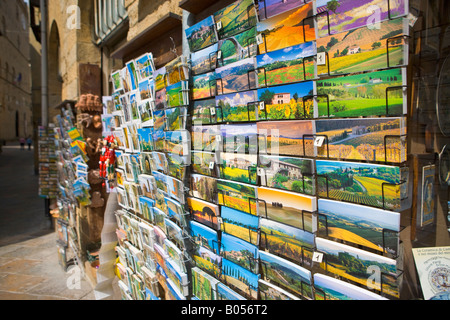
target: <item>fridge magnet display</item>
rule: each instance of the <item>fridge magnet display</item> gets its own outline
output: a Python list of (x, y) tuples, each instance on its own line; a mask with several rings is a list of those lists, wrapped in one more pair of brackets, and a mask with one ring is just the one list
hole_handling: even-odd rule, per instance
[(400, 213), (359, 205), (330, 200), (324, 199), (318, 199), (318, 235), (338, 239), (368, 248), (381, 252), (397, 255), (399, 251)]
[(256, 25), (257, 23), (257, 16), (255, 6), (253, 0), (239, 0), (234, 2), (226, 7), (214, 13), (214, 20), (216, 24), (217, 32), (220, 39), (228, 38), (244, 31)]
[(217, 42), (218, 38), (216, 33), (214, 17), (210, 16), (190, 27), (186, 29), (186, 36), (189, 46), (191, 52), (195, 52), (204, 48), (212, 45)]
[(258, 287), (259, 291), (259, 295), (261, 300), (273, 300), (277, 301), (282, 300), (300, 300), (300, 298), (292, 294), (285, 290), (278, 287), (271, 283), (261, 279), (260, 278)]
[(256, 91), (247, 91), (216, 96), (215, 101), (215, 110), (214, 110), (217, 114), (216, 119), (221, 122), (244, 122), (253, 121), (257, 120), (257, 114), (254, 102), (256, 99)]
[[(320, 265), (326, 271), (357, 283), (363, 286), (368, 286), (368, 289), (373, 289), (385, 294), (395, 297), (399, 296), (399, 290), (397, 281), (398, 273), (397, 265), (395, 260), (376, 254), (322, 238), (316, 237), (316, 245), (317, 251), (324, 254), (324, 258)], [(374, 265), (379, 273), (379, 277), (373, 277), (373, 272), (367, 272), (374, 269)]]
[(217, 295), (219, 300), (248, 300), (233, 290), (229, 288), (229, 287), (222, 283), (218, 283), (217, 286)]
[(234, 181), (252, 184), (256, 185), (258, 181), (257, 180), (257, 164), (258, 158), (257, 154), (253, 154), (227, 153), (222, 152), (220, 155), (220, 168), (219, 170), (221, 178)]
[(387, 300), (387, 298), (381, 296), (368, 290), (362, 288), (351, 284), (322, 274), (316, 273), (314, 276), (315, 300), (383, 300)]
[(212, 228), (218, 230), (220, 229), (220, 223), (218, 222), (218, 218), (220, 215), (220, 211), (219, 206), (196, 198), (188, 197), (187, 200), (188, 207), (190, 211), (191, 217), (194, 220)]
[(217, 91), (216, 82), (216, 74), (213, 70), (213, 72), (209, 72), (204, 74), (193, 76), (193, 87), (191, 91), (192, 99), (193, 100), (208, 98), (215, 96)]
[(222, 257), (241, 266), (250, 271), (256, 274), (260, 273), (259, 272), (259, 263), (258, 265), (259, 252), (258, 247), (237, 237), (232, 236), (222, 232), (221, 241), (221, 253)]
[(230, 208), (223, 206), (221, 209), (221, 215), (222, 221), (221, 228), (223, 233), (229, 234), (239, 238), (248, 242), (255, 245), (259, 245), (259, 217), (255, 215), (250, 214)]
[(250, 185), (242, 183), (230, 181), (219, 179), (217, 182), (218, 204), (234, 209), (255, 215), (257, 215), (257, 187)]
[(400, 210), (407, 181), (406, 171), (402, 171), (399, 167), (365, 163), (347, 162), (317, 160), (316, 163), (318, 178), (318, 195), (322, 197), (365, 205), (392, 210)]
[(313, 41), (277, 50), (256, 56), (256, 67), (258, 74), (258, 87), (264, 87), (285, 84), (313, 79), (315, 76), (315, 71), (314, 58), (316, 54), (316, 45)]
[(313, 224), (313, 217), (312, 213), (316, 211), (316, 198), (311, 196), (296, 193), (287, 191), (263, 187), (258, 187), (258, 191), (259, 216), (273, 220), (311, 232), (315, 232), (315, 228)]
[(191, 52), (190, 56), (191, 58), (191, 71), (193, 75), (197, 75), (211, 71), (215, 70), (217, 63), (217, 56), (218, 44), (216, 43), (196, 52)]
[(316, 39), (313, 15), (313, 2), (309, 2), (302, 6), (297, 8), (295, 8), (272, 17), (258, 22), (257, 27), (257, 39), (259, 47), (259, 51), (261, 54), (289, 47)]
[(256, 56), (257, 52), (256, 35), (256, 27), (252, 28), (229, 38), (224, 39), (218, 41), (217, 64), (218, 67), (222, 67), (240, 60)]
[[(331, 78), (324, 80), (318, 80), (316, 83), (318, 95), (318, 111), (319, 117), (340, 118), (366, 116), (364, 117), (402, 115), (407, 113), (406, 96), (406, 90), (403, 86), (406, 73), (406, 69), (402, 68), (393, 68), (391, 69)], [(323, 98), (323, 96), (327, 96), (327, 100)]]
[(258, 171), (261, 181), (261, 186), (263, 186), (301, 193), (311, 195), (315, 195), (315, 178), (313, 177), (314, 171), (314, 164), (313, 160), (293, 157), (274, 156), (264, 155), (260, 155), (259, 158)]
[(278, 256), (283, 257), (302, 265), (311, 265), (311, 261), (314, 245), (314, 234), (288, 225), (267, 219), (261, 217), (260, 221), (261, 231), (261, 236), (260, 245), (262, 249)]
[(256, 87), (256, 82), (254, 70), (255, 70), (255, 58), (251, 57), (252, 58), (243, 59), (220, 68), (216, 68), (215, 72), (216, 78), (217, 92), (219, 95), (237, 92), (241, 91), (250, 90)]
[(263, 20), (290, 10), (297, 7), (304, 5), (308, 0), (257, 0), (258, 6), (258, 14), (259, 20)]
[(261, 275), (256, 274), (237, 264), (229, 260), (224, 258), (222, 260), (222, 264), (221, 268), (223, 281), (229, 286), (245, 296), (249, 297), (251, 299), (257, 299), (258, 291), (258, 281)]
[(406, 118), (402, 117), (398, 118), (335, 119), (333, 120), (319, 120), (315, 121), (316, 131), (316, 135), (325, 137), (325, 141), (321, 146), (317, 148), (318, 157), (323, 157), (346, 160), (363, 160), (377, 162), (402, 163), (406, 160)]
[(303, 267), (272, 254), (264, 251), (260, 251), (261, 271), (261, 279), (272, 282), (283, 288), (288, 290), (294, 294), (309, 299), (313, 299), (312, 287), (311, 272)]

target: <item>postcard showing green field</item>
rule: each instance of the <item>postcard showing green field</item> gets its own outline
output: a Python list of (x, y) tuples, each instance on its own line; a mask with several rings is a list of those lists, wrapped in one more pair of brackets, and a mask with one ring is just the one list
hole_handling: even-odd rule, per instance
[(220, 272), (220, 266), (222, 258), (219, 254), (212, 251), (200, 245), (196, 244), (193, 247), (192, 257), (195, 263), (195, 266), (210, 273), (218, 276)]
[(216, 96), (217, 87), (216, 86), (216, 72), (209, 72), (204, 74), (193, 76), (191, 95), (192, 100), (202, 99)]
[(208, 176), (217, 177), (218, 175), (218, 166), (217, 168), (218, 158), (215, 152), (207, 152), (191, 150), (191, 167), (193, 172)]
[(313, 121), (309, 120), (292, 120), (290, 121), (261, 121), (257, 123), (259, 151), (260, 154), (293, 156), (309, 156), (314, 155), (314, 148), (312, 135), (313, 133)]
[(311, 195), (315, 194), (315, 180), (313, 177), (314, 164), (313, 160), (294, 157), (273, 156), (265, 155), (260, 155), (258, 168), (260, 169), (261, 185), (264, 186)]
[(258, 77), (258, 87), (265, 87), (309, 80), (315, 77), (315, 67), (313, 58), (316, 54), (316, 44), (315, 41), (301, 44), (277, 50), (256, 56)]
[[(352, 117), (389, 116), (406, 114), (406, 102), (405, 92), (402, 87), (405, 79), (406, 69), (400, 68), (395, 68), (386, 70), (329, 78), (325, 80), (318, 80), (316, 83), (318, 99), (318, 111), (319, 117), (340, 118)], [(328, 101), (323, 97), (327, 95)]]
[(248, 242), (255, 245), (259, 245), (259, 223), (260, 219), (258, 216), (234, 209), (224, 206), (220, 208), (221, 210), (222, 225), (221, 226), (222, 232), (232, 235)]
[(193, 101), (191, 115), (192, 125), (196, 125), (213, 124), (217, 123), (216, 101), (214, 97), (211, 99), (197, 100)]
[(259, 281), (259, 287), (258, 287), (261, 301), (262, 300), (300, 300), (300, 298), (280, 288), (269, 282), (268, 282), (261, 279)]
[(225, 39), (240, 33), (254, 26), (256, 26), (257, 22), (257, 15), (255, 7), (253, 0), (238, 0), (224, 8), (214, 13), (214, 20), (216, 24), (218, 34), (220, 39)]
[(354, 204), (324, 199), (319, 199), (318, 204), (318, 234), (323, 237), (328, 237), (338, 239), (381, 252), (393, 254), (398, 254), (400, 223), (400, 214), (397, 212), (390, 211)]
[(252, 28), (244, 31), (231, 37), (218, 41), (218, 47), (217, 58), (217, 66), (222, 67), (234, 62), (251, 57), (257, 56), (256, 31), (256, 27)]
[(377, 162), (401, 163), (406, 161), (406, 141), (403, 137), (406, 133), (406, 118), (402, 117), (393, 117), (389, 118), (372, 118), (320, 120), (315, 121), (316, 135), (326, 137), (322, 146), (317, 146), (317, 153), (318, 157), (322, 157), (345, 160), (363, 160)]
[[(367, 289), (373, 289), (395, 297), (399, 297), (399, 290), (396, 278), (398, 270), (396, 260), (392, 259), (363, 250), (322, 238), (316, 237), (316, 246), (317, 250), (326, 256), (321, 264), (321, 268), (332, 274), (339, 276), (364, 286), (371, 286)], [(378, 272), (380, 277), (373, 277), (374, 272)]]
[(215, 24), (213, 16), (209, 16), (201, 21), (186, 29), (186, 36), (189, 46), (191, 52), (194, 52), (209, 46), (217, 42), (218, 38), (216, 33)]
[(201, 300), (217, 300), (217, 291), (216, 286), (219, 281), (202, 270), (196, 266), (191, 269), (192, 276), (192, 280), (193, 284), (192, 287), (194, 296)]
[(258, 265), (259, 251), (258, 247), (237, 237), (230, 235), (226, 233), (222, 233), (221, 240), (221, 255), (228, 260), (233, 262), (241, 266), (254, 273), (259, 274), (259, 263)]
[(318, 177), (318, 195), (322, 197), (375, 207), (396, 210), (400, 209), (402, 200), (401, 195), (401, 182), (402, 178), (400, 170), (400, 167), (363, 163), (336, 161), (317, 160), (316, 165)]
[(258, 154), (249, 154), (233, 153), (221, 152), (220, 155), (220, 167), (219, 169), (220, 177), (224, 179), (240, 182), (252, 184), (257, 184), (257, 170)]
[(402, 0), (398, 1), (375, 0), (316, 0), (318, 33), (319, 37), (327, 36), (329, 33), (334, 34), (371, 25), (375, 27), (378, 22), (395, 18), (407, 14), (408, 10), (407, 2)]
[(218, 179), (217, 182), (218, 200), (218, 204), (234, 209), (255, 215), (258, 215), (256, 202), (257, 196), (257, 188), (251, 185), (246, 184), (242, 183)]
[(340, 301), (349, 300), (386, 300), (388, 299), (370, 291), (344, 281), (333, 278), (319, 273), (315, 273), (313, 277), (314, 279), (315, 296), (315, 300), (336, 300)]
[(379, 23), (379, 27), (366, 26), (353, 30), (317, 39), (317, 53), (326, 52), (328, 58), (325, 65), (318, 65), (318, 75), (328, 74), (328, 68), (330, 75), (353, 73), (380, 69), (398, 66), (406, 64), (408, 51), (406, 43), (402, 36), (404, 35), (404, 18), (393, 19)]
[(311, 272), (310, 271), (294, 263), (270, 253), (264, 251), (260, 251), (261, 271), (262, 278), (276, 284), (289, 291), (308, 299), (313, 299)]
[(314, 102), (312, 98), (314, 90), (315, 81), (306, 81), (308, 82), (293, 83), (279, 86), (257, 89), (258, 101), (264, 103), (258, 107), (258, 119), (263, 120), (296, 120), (312, 118), (314, 111)]
[[(263, 248), (267, 251), (278, 256), (283, 257), (300, 264), (311, 263), (312, 255), (312, 250), (314, 247), (314, 234), (279, 222), (263, 218), (260, 219), (261, 231), (261, 238), (260, 242), (261, 248)], [(310, 250), (303, 250), (303, 248), (307, 248)]]
[(222, 276), (226, 284), (240, 293), (252, 300), (257, 299), (258, 293), (258, 281), (261, 276), (250, 271), (238, 264), (227, 259), (223, 258), (221, 270), (222, 270)]
[(314, 219), (312, 212), (316, 211), (316, 198), (312, 196), (309, 196), (287, 191), (263, 187), (258, 187), (258, 192), (259, 216), (273, 220), (298, 228), (311, 232), (315, 232)]
[[(250, 90), (256, 88), (255, 65), (255, 57), (250, 57), (252, 58), (243, 59), (220, 68), (216, 68), (215, 71), (217, 91), (219, 95), (232, 93), (241, 91)], [(195, 82), (194, 87), (195, 89)]]
[(186, 98), (188, 96), (185, 93), (188, 87), (188, 82), (186, 81), (181, 81), (179, 82), (174, 84), (166, 87), (167, 103), (168, 108), (172, 107), (176, 107), (186, 105), (190, 104)]
[(216, 104), (216, 111), (217, 115), (216, 118), (221, 122), (241, 122), (256, 121), (258, 116), (256, 110), (254, 102), (256, 101), (256, 90), (250, 90), (252, 91), (247, 91), (228, 94), (216, 96), (215, 100)]
[(174, 131), (184, 130), (186, 129), (187, 107), (177, 107), (173, 108), (170, 108), (165, 110), (166, 122), (166, 126), (167, 130)]

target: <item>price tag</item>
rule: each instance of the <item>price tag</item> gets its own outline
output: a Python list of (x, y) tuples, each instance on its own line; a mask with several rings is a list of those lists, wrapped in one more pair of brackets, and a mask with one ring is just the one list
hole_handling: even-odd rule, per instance
[(265, 105), (264, 101), (260, 101), (262, 102), (259, 102), (259, 110), (264, 110), (265, 109)]
[(219, 51), (221, 50), (217, 51), (217, 59), (221, 59), (221, 51)]
[(324, 52), (319, 52), (321, 53), (317, 53), (317, 65), (325, 65), (326, 63), (326, 53)]
[(222, 140), (222, 136), (220, 135), (216, 135), (216, 141), (220, 142)]
[(216, 26), (217, 30), (221, 30), (222, 26), (222, 22), (220, 21), (218, 22), (217, 22)]
[(218, 224), (221, 225), (222, 223), (222, 217), (218, 216), (217, 219)]
[(209, 164), (209, 168), (210, 170), (214, 169), (215, 162), (213, 161), (212, 160)]
[(264, 169), (262, 168), (257, 168), (257, 175), (259, 176), (263, 176), (264, 174)]
[(215, 107), (211, 107), (210, 109), (210, 113), (213, 117), (216, 113)]
[(262, 34), (258, 34), (256, 37), (256, 41), (258, 45), (262, 44), (263, 43), (263, 39)]
[(322, 146), (325, 139), (325, 137), (321, 136), (320, 137), (316, 137), (314, 142), (314, 146), (320, 147)]
[(318, 252), (314, 252), (313, 254), (312, 261), (315, 262), (321, 263), (323, 259), (323, 253)]

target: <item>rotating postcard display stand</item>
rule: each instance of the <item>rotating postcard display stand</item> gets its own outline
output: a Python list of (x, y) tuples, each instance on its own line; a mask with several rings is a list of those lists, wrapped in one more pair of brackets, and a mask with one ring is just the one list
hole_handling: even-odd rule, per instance
[[(412, 195), (408, 165), (407, 104), (410, 29), (407, 3), (388, 1), (381, 5), (378, 20), (360, 8), (360, 2), (319, 0), (293, 2), (238, 0), (185, 30), (191, 57), (179, 57), (158, 71), (153, 68), (151, 53), (127, 64), (115, 82), (117, 104), (115, 113), (122, 122), (113, 132), (122, 145), (124, 164), (116, 170), (127, 179), (118, 189), (122, 208), (118, 214), (122, 243), (117, 250), (125, 253), (121, 286), (124, 298), (216, 300), (291, 299), (402, 299), (403, 263), (402, 214), (411, 207)], [(133, 72), (147, 75), (149, 94), (144, 89), (143, 78), (136, 77), (137, 102), (137, 111), (149, 106), (147, 121), (134, 119), (133, 106), (126, 97), (132, 95)], [(153, 231), (140, 238), (139, 225)], [(343, 16), (358, 17), (338, 23)], [(380, 272), (374, 281), (369, 275)]]

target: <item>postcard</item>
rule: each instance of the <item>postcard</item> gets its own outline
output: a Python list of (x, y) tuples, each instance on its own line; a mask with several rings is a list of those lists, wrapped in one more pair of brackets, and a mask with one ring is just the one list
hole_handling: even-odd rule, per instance
[(173, 242), (166, 238), (165, 243), (165, 248), (168, 255), (171, 261), (171, 262), (176, 268), (178, 270), (181, 272), (186, 272), (186, 267), (184, 262), (185, 260), (184, 255), (182, 250), (176, 246)]
[(251, 299), (257, 299), (258, 291), (258, 282), (260, 275), (252, 272), (248, 270), (240, 265), (235, 263), (230, 260), (223, 258), (221, 267), (222, 273), (223, 282), (233, 289), (234, 289), (239, 293)]
[(259, 155), (258, 175), (260, 176), (261, 186), (263, 186), (301, 193), (311, 195), (315, 195), (315, 177), (313, 176), (315, 172), (314, 165), (314, 161), (310, 159), (291, 157), (264, 155)]
[(315, 296), (315, 300), (386, 300), (388, 299), (370, 291), (335, 278), (318, 273), (315, 273), (313, 277), (314, 279)]
[(192, 112), (191, 119), (192, 117), (192, 125), (197, 126), (217, 123), (221, 119), (217, 119), (218, 115), (216, 105), (216, 98), (211, 99), (197, 100), (193, 101)]
[(407, 107), (406, 90), (402, 87), (406, 78), (406, 68), (393, 68), (391, 69), (351, 75), (341, 76), (316, 81), (316, 85), (318, 94), (318, 117), (341, 118), (382, 116), (403, 115), (407, 113)]
[(143, 249), (151, 251), (153, 251), (154, 237), (154, 233), (153, 228), (149, 223), (143, 222), (139, 222), (139, 225), (140, 237), (142, 240)]
[(277, 15), (281, 14), (294, 8), (299, 7), (307, 3), (307, 0), (266, 0), (262, 1), (258, 0), (258, 16), (260, 21), (271, 17)]
[(165, 246), (165, 241), (167, 238), (167, 237), (165, 233), (159, 226), (155, 225), (154, 227), (155, 239), (154, 247), (155, 251), (157, 250), (165, 256), (169, 257), (168, 256), (165, 252), (164, 248)]
[(201, 223), (191, 220), (190, 223), (190, 228), (191, 236), (193, 239), (194, 243), (212, 251), (218, 254), (220, 253), (219, 250), (218, 235), (217, 231)]
[(190, 190), (189, 192), (191, 196), (213, 203), (217, 203), (217, 180), (214, 178), (198, 174), (190, 174)]
[(315, 237), (314, 233), (313, 233), (275, 221), (263, 218), (260, 219), (261, 233), (261, 237), (260, 244), (261, 248), (271, 253), (302, 265), (311, 265), (312, 259), (313, 249), (315, 245), (314, 241)]
[(140, 214), (145, 220), (154, 223), (153, 210), (154, 205), (155, 207), (155, 200), (152, 199), (145, 196), (140, 196), (138, 201)]
[(148, 79), (146, 79), (138, 83), (139, 95), (140, 93), (139, 97), (141, 101), (144, 101), (148, 99), (153, 99), (150, 84), (150, 80)]
[(217, 182), (218, 204), (234, 209), (255, 215), (259, 214), (258, 213), (257, 198), (257, 190), (258, 188), (251, 185), (238, 182), (235, 182), (226, 180), (218, 179)]
[(250, 243), (259, 246), (259, 222), (260, 218), (258, 216), (250, 214), (230, 208), (223, 206), (221, 209), (221, 214), (222, 222), (221, 226), (222, 232), (237, 237)]
[(311, 272), (307, 269), (270, 253), (264, 251), (260, 251), (261, 271), (261, 276), (264, 280), (269, 281), (292, 293), (308, 299), (313, 299)]
[(138, 112), (140, 117), (141, 123), (141, 127), (153, 127), (153, 114), (152, 109), (153, 111), (152, 103), (154, 103), (149, 100), (146, 101), (139, 104), (138, 105)]
[(215, 101), (215, 109), (213, 112), (217, 113), (216, 118), (218, 122), (243, 122), (256, 121), (258, 117), (254, 102), (257, 100), (256, 89), (251, 91), (247, 91), (228, 94), (216, 96)]
[(131, 60), (126, 63), (127, 73), (127, 77), (130, 85), (130, 89), (133, 90), (134, 90), (138, 89), (138, 85), (137, 80), (138, 82), (136, 71), (136, 65), (134, 60)]
[(380, 22), (377, 27), (371, 26), (366, 26), (353, 30), (323, 37), (317, 39), (317, 46), (318, 58), (321, 53), (325, 54), (325, 58), (323, 63), (318, 63), (318, 75), (332, 75), (352, 73), (375, 70), (404, 65), (407, 65), (408, 57), (408, 44), (402, 35), (407, 35), (407, 19), (399, 18)]
[(314, 41), (316, 38), (313, 15), (313, 2), (309, 2), (300, 7), (289, 10), (267, 19), (260, 21), (257, 25), (257, 37), (260, 54), (265, 53), (311, 41)]
[(168, 189), (167, 180), (167, 176), (159, 172), (155, 171), (153, 171), (152, 174), (156, 181), (156, 185), (158, 189), (159, 189), (165, 193), (168, 194), (169, 190)]
[(167, 213), (169, 217), (170, 218), (174, 219), (176, 223), (182, 227), (188, 226), (187, 225), (187, 221), (186, 216), (187, 214), (185, 213), (183, 205), (182, 205), (177, 201), (173, 199), (166, 197), (164, 197), (165, 204), (167, 209)]
[(421, 199), (420, 216), (419, 223), (421, 227), (433, 223), (435, 219), (435, 210), (436, 205), (435, 192), (435, 165), (430, 165), (422, 167), (422, 176), (421, 195)]
[(153, 123), (153, 127), (155, 132), (158, 131), (162, 131), (167, 129), (166, 127), (165, 114), (165, 110), (163, 109), (161, 110), (154, 110), (153, 113), (154, 122)]
[(154, 109), (152, 110), (161, 110), (167, 107), (167, 96), (166, 89), (165, 87), (155, 92), (154, 101)]
[(362, 160), (380, 162), (401, 163), (406, 161), (406, 118), (402, 117), (393, 117), (389, 118), (371, 118), (320, 120), (315, 120), (316, 132), (317, 136), (321, 136), (325, 137), (325, 141), (317, 150), (318, 157), (346, 160)]
[(221, 125), (220, 128), (222, 145), (222, 149), (224, 152), (237, 153), (241, 154), (243, 153), (252, 154), (256, 155), (258, 148), (257, 128), (257, 124), (253, 123), (247, 124), (233, 124)]
[(310, 80), (314, 78), (316, 73), (315, 69), (314, 58), (317, 53), (315, 41), (311, 41), (266, 53), (256, 56), (256, 66), (258, 77), (258, 87), (263, 87), (272, 86)]
[(185, 80), (189, 80), (189, 68), (188, 64), (187, 59), (185, 56), (181, 55), (166, 64), (165, 66), (167, 74), (167, 85), (172, 85), (179, 82), (184, 82)]
[(167, 174), (173, 177), (182, 181), (184, 181), (188, 167), (189, 163), (189, 156), (181, 156), (177, 154), (173, 153), (166, 153), (167, 163), (168, 169)]
[(293, 121), (278, 121), (258, 122), (257, 125), (258, 134), (259, 154), (261, 154), (295, 156), (314, 156), (313, 121), (309, 120), (297, 120)]
[(164, 67), (157, 69), (153, 74), (153, 78), (155, 81), (155, 91), (158, 91), (166, 87), (168, 84), (166, 72), (166, 68)]
[(137, 131), (140, 148), (141, 153), (142, 152), (149, 152), (153, 151), (153, 128), (145, 127), (143, 128), (138, 128)]
[(181, 131), (165, 131), (165, 146), (164, 150), (165, 152), (177, 154), (181, 156), (188, 156), (190, 148), (190, 136), (189, 131), (185, 130)]
[(215, 72), (215, 76), (217, 89), (216, 90), (219, 95), (254, 89), (256, 88), (257, 82), (255, 78), (255, 57), (250, 57), (252, 58), (243, 59), (220, 68), (216, 68)]
[(216, 80), (217, 74), (213, 71), (202, 74), (191, 77), (193, 78), (191, 94), (191, 100), (195, 100), (213, 97), (216, 95), (217, 89), (216, 84)]
[(388, 4), (388, 1), (370, 0), (362, 0), (358, 1), (350, 0), (318, 0), (316, 2), (318, 33), (318, 37), (328, 36), (327, 35), (339, 33), (372, 25), (374, 28), (382, 21), (389, 19), (393, 19), (408, 14), (408, 4), (403, 1), (394, 1)]
[(186, 81), (181, 81), (174, 84), (170, 85), (165, 88), (166, 90), (166, 97), (167, 105), (166, 107), (170, 108), (182, 106), (187, 105), (190, 103), (187, 99), (188, 86), (188, 82)]
[(167, 272), (166, 274), (169, 281), (170, 279), (172, 282), (179, 291), (183, 296), (188, 296), (189, 294), (188, 277), (186, 273), (179, 270), (176, 264), (169, 258), (166, 262)]
[[(164, 131), (160, 129), (159, 130), (155, 130), (153, 133), (154, 149), (156, 151), (166, 151), (165, 146), (166, 146), (165, 139), (165, 131)], [(164, 122), (166, 121), (162, 120), (163, 123), (166, 123)]]
[(235, 35), (240, 33), (256, 25), (257, 23), (257, 15), (255, 7), (253, 0), (238, 0), (224, 8), (214, 13), (214, 20), (216, 24), (218, 34), (220, 39), (228, 38)]
[(397, 255), (399, 251), (400, 213), (396, 212), (383, 210), (366, 206), (359, 205), (324, 199), (319, 199), (318, 202), (318, 234), (323, 237), (329, 237), (346, 241), (346, 243), (352, 243), (378, 251)]
[(278, 120), (301, 119), (305, 119), (313, 117), (314, 111), (314, 102), (312, 98), (315, 82), (313, 81), (291, 84), (261, 89), (257, 89), (258, 99), (258, 109), (259, 111), (258, 118), (262, 120)]
[(226, 233), (222, 233), (221, 240), (221, 253), (222, 257), (241, 266), (254, 273), (259, 274), (259, 263), (258, 265), (259, 251), (258, 247), (237, 237), (230, 235)]
[(249, 154), (231, 153), (221, 152), (220, 155), (220, 165), (219, 169), (220, 177), (224, 179), (256, 185), (258, 181), (257, 178), (257, 170), (258, 154)]
[(152, 175), (144, 174), (140, 174), (138, 178), (142, 193), (142, 195), (149, 198), (154, 199), (156, 198), (156, 188), (157, 188), (155, 179)]
[(217, 164), (218, 164), (217, 154), (213, 152), (207, 152), (191, 150), (191, 155), (192, 159), (191, 163), (191, 167), (193, 172), (214, 177), (218, 177), (218, 172), (219, 172)]
[(259, 285), (258, 287), (261, 301), (262, 300), (300, 300), (300, 298), (292, 294), (285, 290), (280, 288), (273, 284), (264, 280), (260, 279), (259, 281)]
[(387, 209), (392, 210), (400, 210), (402, 201), (401, 193), (403, 184), (407, 184), (407, 182), (403, 182), (400, 167), (365, 163), (333, 161), (317, 160), (316, 165), (318, 177), (318, 195), (322, 197)]
[(219, 281), (213, 277), (197, 267), (193, 267), (191, 270), (192, 276), (192, 294), (200, 300), (217, 300), (217, 291), (216, 287)]
[(180, 227), (166, 216), (164, 223), (166, 232), (167, 238), (168, 239), (175, 243), (179, 248), (185, 248), (183, 232), (183, 229)]
[[(318, 237), (316, 237), (316, 243), (317, 251), (324, 254), (324, 259), (320, 264), (321, 268), (333, 274), (335, 274), (364, 286), (368, 286), (368, 289), (373, 289), (395, 297), (399, 296), (399, 290), (396, 278), (398, 271), (396, 263), (397, 261), (383, 256)], [(373, 272), (378, 272), (380, 276), (374, 277)], [(374, 270), (374, 265), (377, 268)]]
[(174, 199), (178, 201), (183, 204), (185, 203), (185, 196), (184, 191), (185, 187), (183, 182), (179, 180), (169, 176), (167, 176), (167, 182), (169, 189), (169, 195)]
[(252, 27), (252, 28), (235, 35), (231, 37), (220, 40), (218, 43), (216, 59), (217, 67), (222, 67), (240, 60), (256, 56), (257, 52), (256, 34), (256, 27)]
[(220, 223), (218, 222), (218, 218), (220, 215), (220, 209), (217, 205), (192, 197), (188, 197), (187, 200), (188, 207), (191, 215), (191, 219), (192, 219), (205, 225), (217, 230), (220, 230)]
[(153, 57), (152, 53), (146, 53), (135, 59), (137, 73), (139, 81), (142, 81), (151, 77), (152, 77), (154, 69)]
[(128, 107), (130, 111), (131, 119), (133, 122), (137, 122), (140, 121), (140, 118), (138, 110), (138, 106), (139, 92), (138, 90), (133, 90), (135, 91), (131, 91), (129, 95), (129, 103)]
[(123, 87), (121, 79), (121, 71), (119, 70), (116, 71), (111, 73), (111, 77), (113, 86), (113, 91), (116, 92), (123, 90)]
[(220, 274), (220, 267), (222, 259), (221, 255), (211, 250), (206, 248), (199, 243), (201, 242), (198, 242), (193, 246), (191, 256), (195, 263), (195, 266), (212, 274), (219, 278)]
[(167, 173), (168, 169), (166, 154), (162, 152), (158, 152), (154, 151), (155, 152), (151, 152), (151, 167), (153, 170), (165, 173)]
[(218, 38), (217, 33), (215, 27), (215, 23), (214, 18), (212, 15), (208, 17), (190, 27), (185, 30), (187, 39), (189, 46), (191, 52), (195, 52), (211, 45), (217, 42)]
[(146, 152), (142, 151), (140, 154), (140, 163), (141, 171), (144, 175), (145, 174), (151, 175), (151, 173), (153, 170), (151, 166), (152, 158), (152, 156), (150, 152)]
[(219, 149), (221, 140), (220, 127), (216, 125), (212, 125), (210, 126), (193, 126), (191, 129), (191, 139), (192, 143), (191, 145), (193, 150), (208, 151), (213, 152)]
[(208, 72), (212, 71), (216, 68), (217, 60), (217, 56), (218, 44), (216, 43), (196, 52), (191, 52), (191, 71), (193, 75), (197, 75)]
[(248, 300), (224, 284), (220, 282), (220, 283), (217, 284), (217, 294), (218, 300)]
[(176, 107), (174, 108), (170, 108), (165, 110), (165, 113), (166, 127), (168, 131), (176, 131), (185, 130), (186, 128), (187, 111), (187, 107)]

